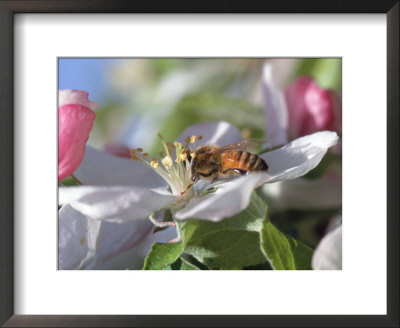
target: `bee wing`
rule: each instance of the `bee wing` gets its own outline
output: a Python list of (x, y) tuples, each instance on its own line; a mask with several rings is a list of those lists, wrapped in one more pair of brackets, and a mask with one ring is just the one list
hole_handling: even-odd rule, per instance
[(209, 154), (213, 154), (222, 152), (226, 151), (237, 150), (241, 150), (254, 147), (266, 143), (266, 140), (260, 139), (247, 139), (239, 142), (223, 146), (219, 148), (212, 151), (206, 152)]

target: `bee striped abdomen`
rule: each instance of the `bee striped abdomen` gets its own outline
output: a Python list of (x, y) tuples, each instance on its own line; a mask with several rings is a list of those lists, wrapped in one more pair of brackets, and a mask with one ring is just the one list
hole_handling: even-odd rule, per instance
[(255, 163), (253, 168), (251, 169), (254, 171), (266, 171), (268, 170), (268, 166), (264, 160), (260, 157), (258, 155), (257, 159), (256, 163)]
[(268, 165), (265, 162), (260, 156), (253, 154), (251, 154), (249, 161), (249, 165), (248, 169), (251, 171), (265, 171), (268, 169)]
[(224, 170), (230, 169), (234, 169), (239, 168), (239, 158), (241, 155), (242, 151), (235, 151), (233, 152), (225, 152), (221, 154), (221, 163)]
[(245, 151), (239, 151), (240, 154), (238, 154), (238, 162), (239, 168), (246, 168), (248, 164), (249, 159), (251, 156), (251, 154)]
[(267, 165), (263, 159), (257, 155), (244, 151), (239, 150), (239, 151), (226, 152), (221, 155), (223, 171), (236, 170), (247, 172), (260, 171), (264, 171), (268, 169)]

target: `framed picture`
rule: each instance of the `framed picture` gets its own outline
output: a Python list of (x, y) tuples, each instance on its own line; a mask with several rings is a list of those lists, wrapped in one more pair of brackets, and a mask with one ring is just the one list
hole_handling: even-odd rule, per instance
[(235, 325), (258, 326), (369, 326), (398, 326), (398, 320), (398, 123), (398, 2), (352, 2), (339, 5), (335, 2), (300, 4), (296, 1), (258, 4), (223, 3), (217, 4), (142, 3), (111, 1), (76, 2), (62, 1), (1, 1), (1, 59), (2, 150), (1, 163), (1, 239), (0, 322), (5, 326), (162, 326)]

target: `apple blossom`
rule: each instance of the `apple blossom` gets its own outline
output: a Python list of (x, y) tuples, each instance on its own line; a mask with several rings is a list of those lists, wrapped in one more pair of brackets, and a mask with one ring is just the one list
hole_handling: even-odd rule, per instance
[[(133, 161), (96, 150), (87, 145), (85, 156), (80, 166), (74, 173), (84, 186), (60, 188), (60, 202), (64, 204), (59, 213), (59, 269), (109, 269), (128, 268), (135, 269), (140, 268), (144, 258), (154, 242), (165, 242), (176, 236), (176, 229), (169, 228), (165, 231), (150, 234), (152, 224), (144, 219), (156, 212), (162, 220), (162, 209), (168, 208), (173, 211), (174, 219), (178, 220), (192, 217), (216, 221), (229, 217), (247, 207), (252, 190), (263, 183), (295, 178), (304, 174), (317, 165), (329, 147), (336, 143), (337, 137), (334, 132), (320, 132), (316, 134), (301, 138), (281, 148), (262, 155), (269, 165), (269, 171), (266, 175), (255, 173), (219, 183), (215, 192), (207, 193), (212, 186), (200, 180), (189, 192), (181, 194), (191, 182), (183, 165), (174, 154), (170, 153), (171, 144), (165, 144), (164, 161), (170, 172), (164, 167), (163, 161), (157, 161), (158, 167), (152, 160)], [(185, 137), (203, 135), (202, 140), (191, 138), (197, 145), (208, 144), (224, 145), (242, 140), (241, 135), (236, 128), (225, 122), (196, 124), (186, 130), (176, 144), (175, 155), (180, 155), (179, 142), (184, 142)], [(142, 150), (137, 149), (132, 153), (137, 156), (143, 156)], [(172, 172), (173, 164), (177, 172)]]
[(85, 144), (88, 138), (96, 116), (94, 110), (98, 104), (89, 101), (87, 92), (76, 90), (59, 90), (59, 97), (58, 101), (59, 113), (59, 128), (58, 151), (58, 181), (62, 180), (72, 174), (80, 164), (84, 156), (85, 148)]
[[(67, 204), (89, 218), (111, 222), (128, 222), (149, 217), (155, 212), (169, 207), (175, 220), (194, 218), (216, 221), (232, 216), (247, 207), (253, 190), (261, 185), (282, 180), (293, 179), (303, 175), (318, 165), (328, 148), (336, 144), (338, 138), (335, 132), (323, 131), (295, 140), (280, 148), (261, 155), (269, 167), (268, 173), (254, 173), (225, 181), (218, 181), (217, 186), (199, 183), (188, 189), (191, 182), (189, 164), (181, 165), (177, 157), (174, 161), (171, 151), (166, 143), (162, 162), (147, 159), (140, 148), (132, 154), (141, 161), (133, 162), (91, 149), (87, 146), (87, 154), (76, 174), (79, 180), (83, 182), (84, 186), (60, 188), (60, 203)], [(179, 140), (184, 141), (187, 136), (204, 135), (203, 139), (198, 141), (197, 147), (204, 144), (224, 145), (242, 140), (239, 132), (236, 128), (225, 122), (199, 124), (187, 129)], [(180, 149), (178, 142), (175, 149)]]

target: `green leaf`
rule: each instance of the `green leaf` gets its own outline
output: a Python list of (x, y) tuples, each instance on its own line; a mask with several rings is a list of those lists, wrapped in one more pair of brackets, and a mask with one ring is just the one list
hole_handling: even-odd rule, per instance
[(163, 268), (163, 270), (201, 270), (198, 268), (190, 263), (185, 261), (183, 258), (179, 258), (173, 263)]
[(194, 268), (196, 268), (196, 270), (210, 270), (210, 268), (205, 265), (201, 263), (196, 259), (192, 256), (188, 254), (184, 253), (181, 257), (182, 262), (183, 262)]
[(60, 182), (62, 184), (60, 185), (67, 186), (79, 186), (79, 184), (75, 181), (77, 180), (74, 180), (72, 176), (70, 176), (64, 179)]
[(186, 245), (185, 250), (185, 254), (191, 255), (198, 261), (211, 269), (240, 269), (246, 266), (250, 266), (260, 264), (265, 262), (265, 258), (260, 249), (260, 239), (259, 234), (262, 228), (264, 219), (267, 209), (266, 205), (256, 193), (253, 192), (250, 204), (246, 209), (233, 217), (216, 222), (192, 219), (184, 221), (178, 225)]
[(183, 242), (179, 242), (175, 243), (155, 243), (152, 247), (150, 251), (145, 260), (143, 270), (158, 270), (163, 269), (174, 263), (178, 259), (182, 253), (185, 247)]
[(180, 269), (181, 270), (199, 270), (201, 269), (197, 267), (191, 263), (187, 261), (182, 257), (181, 258), (181, 264), (182, 262)]
[(177, 227), (182, 238), (182, 242), (165, 244), (158, 243), (154, 244), (145, 261), (144, 270), (157, 270), (161, 269), (170, 270), (229, 269), (269, 269), (269, 265), (274, 269), (284, 269), (299, 270), (310, 269), (311, 258), (313, 250), (301, 242), (286, 235), (277, 229), (269, 220), (267, 213), (267, 206), (257, 193), (253, 192), (249, 206), (244, 210), (236, 215), (218, 222), (213, 222), (205, 220), (191, 219), (177, 222)]
[(339, 208), (315, 209), (291, 209), (289, 208), (277, 211), (270, 215), (270, 219), (272, 223), (279, 230), (303, 242), (307, 245), (314, 249), (321, 239), (320, 231), (324, 231), (330, 220), (335, 216), (341, 215), (341, 207)]
[(262, 230), (260, 234), (261, 238), (261, 249), (273, 269), (278, 270), (307, 270), (311, 269), (311, 261), (313, 250), (305, 244), (286, 235), (280, 231), (267, 219), (264, 222)]

